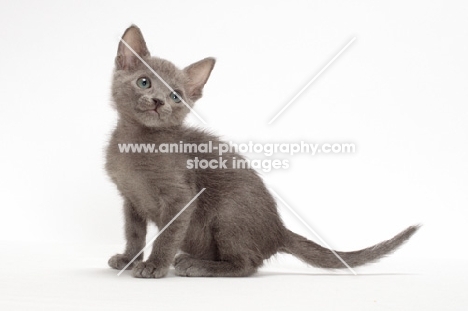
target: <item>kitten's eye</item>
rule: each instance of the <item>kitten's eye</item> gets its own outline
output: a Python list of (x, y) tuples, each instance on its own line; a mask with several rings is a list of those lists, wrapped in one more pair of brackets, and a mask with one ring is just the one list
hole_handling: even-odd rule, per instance
[(181, 98), (180, 95), (179, 95), (175, 92), (171, 92), (170, 95), (171, 99), (176, 103), (180, 103), (181, 102)]
[(151, 83), (150, 79), (149, 79), (145, 77), (142, 77), (138, 79), (136, 83), (137, 83), (138, 87), (142, 88), (143, 89), (147, 89), (151, 87)]

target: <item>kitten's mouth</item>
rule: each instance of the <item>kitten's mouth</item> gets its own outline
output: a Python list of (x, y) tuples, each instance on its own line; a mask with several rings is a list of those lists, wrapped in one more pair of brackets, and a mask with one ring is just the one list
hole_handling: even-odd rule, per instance
[(158, 111), (158, 107), (156, 107), (156, 108), (144, 110), (144, 113), (148, 113), (150, 116), (154, 116), (157, 115), (159, 120), (160, 118), (161, 120), (161, 116)]
[(140, 98), (137, 104), (136, 109), (138, 113), (143, 114), (152, 118), (156, 116), (156, 114), (159, 120), (163, 119), (160, 117), (164, 117), (164, 111), (157, 111), (163, 109), (160, 107), (164, 106), (164, 101), (163, 103), (160, 99), (141, 97), (143, 98)]
[(155, 109), (150, 109), (145, 111), (151, 115), (158, 115), (158, 118), (160, 118), (160, 115), (158, 111), (157, 112), (157, 108), (153, 108)]

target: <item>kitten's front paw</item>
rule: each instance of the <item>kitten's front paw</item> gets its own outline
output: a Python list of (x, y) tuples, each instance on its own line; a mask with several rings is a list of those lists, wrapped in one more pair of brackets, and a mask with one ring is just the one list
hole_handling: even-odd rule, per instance
[[(117, 254), (113, 256), (108, 260), (108, 264), (111, 268), (119, 270), (121, 270), (132, 260), (127, 255), (121, 254)], [(127, 267), (127, 269), (131, 269), (134, 263), (133, 263)]]
[(132, 270), (132, 273), (134, 277), (141, 278), (161, 278), (167, 275), (169, 268), (167, 267), (161, 267), (157, 264), (152, 262), (140, 262), (135, 264)]
[(194, 266), (195, 261), (190, 255), (186, 254), (181, 254), (176, 257), (176, 258), (174, 262), (175, 271), (175, 275), (188, 277), (193, 276), (201, 276), (203, 275), (198, 268)]

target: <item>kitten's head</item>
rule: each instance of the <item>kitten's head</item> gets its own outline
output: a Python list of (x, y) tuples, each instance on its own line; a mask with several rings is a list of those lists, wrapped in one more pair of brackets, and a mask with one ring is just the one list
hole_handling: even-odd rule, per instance
[[(193, 107), (195, 101), (201, 98), (204, 86), (215, 64), (214, 58), (207, 58), (193, 64), (181, 70), (170, 62), (156, 57), (151, 57), (140, 29), (132, 24), (125, 32), (122, 38), (128, 45), (123, 42), (119, 43), (117, 56), (115, 60), (115, 68), (113, 80), (112, 93), (115, 106), (121, 118), (148, 127), (163, 127), (180, 125), (190, 110), (187, 106)], [(150, 70), (143, 61), (151, 67)]]

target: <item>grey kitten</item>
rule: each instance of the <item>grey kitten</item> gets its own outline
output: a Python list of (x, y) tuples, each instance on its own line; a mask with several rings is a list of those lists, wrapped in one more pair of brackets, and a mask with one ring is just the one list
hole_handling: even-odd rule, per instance
[[(142, 253), (131, 267), (134, 277), (159, 278), (166, 275), (171, 264), (175, 266), (175, 273), (180, 276), (205, 277), (233, 277), (248, 276), (256, 272), (264, 260), (279, 252), (293, 255), (313, 266), (324, 268), (344, 268), (343, 263), (329, 250), (287, 229), (279, 217), (275, 201), (256, 172), (251, 169), (187, 169), (187, 160), (197, 158), (211, 160), (219, 157), (213, 153), (179, 153), (175, 154), (149, 153), (120, 153), (118, 143), (143, 143), (152, 144), (188, 142), (198, 143), (212, 141), (214, 145), (221, 143), (217, 137), (198, 129), (185, 126), (182, 122), (190, 110), (182, 103), (181, 99), (191, 106), (202, 96), (202, 92), (216, 61), (212, 58), (206, 58), (181, 70), (168, 61), (150, 55), (141, 32), (136, 26), (131, 26), (124, 33), (123, 40), (155, 70), (171, 87), (176, 92), (172, 92), (121, 42), (118, 47), (112, 89), (113, 101), (119, 116), (119, 120), (108, 147), (106, 169), (124, 199), (125, 233), (127, 242), (125, 251), (110, 258), (108, 263), (112, 268), (123, 269), (144, 246), (148, 222), (153, 222), (161, 229), (203, 188), (207, 188), (154, 242), (148, 261), (142, 261)], [(352, 267), (372, 262), (393, 251), (414, 234), (418, 227), (413, 225), (392, 239), (359, 251), (337, 253)], [(237, 153), (223, 154), (229, 165), (234, 157), (242, 159)], [(176, 257), (179, 250), (184, 252)]]

